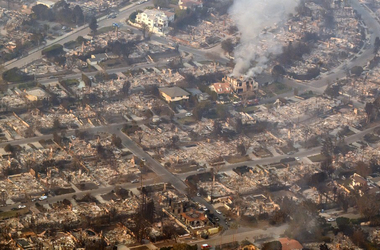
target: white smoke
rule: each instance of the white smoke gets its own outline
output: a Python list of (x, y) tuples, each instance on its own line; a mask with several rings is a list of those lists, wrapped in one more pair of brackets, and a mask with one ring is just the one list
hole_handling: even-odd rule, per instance
[[(241, 34), (240, 44), (235, 48), (234, 55), (236, 64), (232, 74), (235, 76), (243, 75), (252, 76), (263, 71), (266, 67), (268, 60), (268, 56), (271, 54), (277, 54), (281, 53), (283, 45), (276, 40), (275, 34), (262, 31), (279, 26), (284, 25), (290, 14), (294, 12), (300, 0), (235, 0), (229, 11), (231, 17), (235, 23)], [(256, 62), (254, 66), (252, 66), (252, 62)]]

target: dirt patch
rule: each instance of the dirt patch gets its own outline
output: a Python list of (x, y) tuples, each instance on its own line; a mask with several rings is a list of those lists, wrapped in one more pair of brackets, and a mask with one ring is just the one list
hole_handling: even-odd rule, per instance
[(117, 196), (114, 192), (110, 192), (108, 193), (100, 196), (105, 200), (108, 201), (114, 200), (115, 201), (122, 199), (121, 198)]
[(137, 179), (138, 181), (139, 179), (139, 177), (135, 174), (128, 174), (124, 175), (121, 175), (114, 178), (110, 181), (107, 183), (111, 185), (126, 183), (127, 182), (132, 182), (132, 181)]
[(312, 162), (321, 162), (327, 158), (323, 155), (321, 154), (317, 154), (319, 155), (316, 155), (308, 157)]

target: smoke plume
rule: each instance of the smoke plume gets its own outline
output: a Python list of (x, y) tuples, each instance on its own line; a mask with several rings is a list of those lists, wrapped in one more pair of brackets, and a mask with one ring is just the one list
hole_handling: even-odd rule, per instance
[(276, 34), (274, 33), (281, 31), (278, 29), (273, 33), (267, 30), (283, 25), (288, 18), (289, 14), (294, 12), (295, 8), (298, 4), (299, 0), (235, 0), (229, 11), (231, 17), (241, 33), (240, 44), (235, 48), (234, 55), (236, 64), (232, 74), (235, 76), (243, 75), (252, 76), (263, 71), (265, 68), (270, 54), (279, 54), (282, 50), (282, 45), (276, 38)]

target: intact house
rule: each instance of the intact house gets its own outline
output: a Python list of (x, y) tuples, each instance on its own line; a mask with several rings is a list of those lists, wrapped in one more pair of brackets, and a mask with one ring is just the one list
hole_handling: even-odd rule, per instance
[(171, 12), (153, 9), (146, 9), (145, 11), (137, 14), (136, 19), (136, 23), (137, 23), (141, 25), (146, 25), (149, 29), (150, 32), (162, 34), (164, 33), (170, 22), (174, 21), (175, 14)]
[(178, 3), (179, 8), (182, 9), (191, 9), (202, 8), (203, 6), (203, 2), (199, 0), (179, 0)]
[(167, 87), (159, 88), (159, 92), (160, 94), (168, 103), (175, 102), (183, 100), (188, 100), (190, 96), (190, 94), (186, 91), (181, 88), (175, 86), (173, 87)]

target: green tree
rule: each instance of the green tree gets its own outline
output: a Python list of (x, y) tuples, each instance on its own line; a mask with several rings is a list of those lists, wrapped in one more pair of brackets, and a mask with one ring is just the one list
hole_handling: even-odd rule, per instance
[(135, 23), (137, 15), (142, 11), (135, 11), (133, 12), (129, 15), (129, 17), (127, 21), (129, 20), (130, 22)]
[(275, 65), (272, 69), (271, 73), (273, 77), (277, 80), (279, 80), (283, 78), (283, 77), (286, 73), (285, 69), (280, 65)]
[(86, 41), (86, 38), (85, 40), (83, 36), (78, 36), (76, 40), (77, 45), (78, 44), (81, 44)]
[(53, 125), (53, 129), (58, 130), (62, 127), (61, 126), (60, 122), (58, 118), (54, 118)]
[(73, 10), (72, 14), (73, 22), (78, 25), (81, 24), (83, 24), (84, 20), (84, 16), (82, 8), (78, 5), (76, 5)]
[(54, 19), (54, 14), (52, 10), (45, 5), (39, 4), (32, 6), (32, 11), (31, 18), (33, 19), (42, 20), (53, 21)]
[(235, 122), (235, 129), (238, 134), (240, 134), (242, 132), (243, 128), (242, 120), (241, 118), (237, 118)]
[(121, 91), (124, 95), (128, 95), (129, 94), (130, 86), (131, 88), (131, 83), (129, 81), (125, 81), (123, 84), (123, 86), (121, 90)]
[(11, 144), (7, 144), (4, 148), (4, 151), (7, 152), (13, 153), (14, 152), (14, 148)]
[(237, 152), (240, 153), (241, 156), (245, 156), (246, 154), (246, 148), (244, 144), (242, 143), (241, 143), (237, 145)]
[(81, 77), (83, 82), (84, 82), (86, 86), (90, 87), (92, 86), (92, 82), (90, 78), (86, 75), (82, 73), (82, 77)]
[(55, 142), (60, 145), (62, 140), (61, 136), (59, 135), (57, 134), (59, 133), (54, 132), (53, 137), (54, 142)]
[(380, 207), (380, 202), (375, 194), (367, 194), (362, 196), (357, 197), (357, 205), (360, 213), (364, 216), (368, 218), (373, 218), (378, 215), (379, 215)]
[(378, 37), (375, 38), (374, 47), (374, 54), (378, 54), (377, 53), (380, 47), (380, 38)]
[(327, 136), (323, 142), (322, 148), (321, 150), (321, 154), (325, 156), (326, 157), (330, 157), (332, 156), (334, 151), (334, 147), (331, 137)]
[(93, 16), (90, 20), (89, 25), (90, 30), (91, 28), (92, 34), (94, 34), (95, 36), (98, 26), (97, 20), (95, 16)]
[(149, 26), (144, 23), (142, 23), (141, 26), (140, 30), (141, 30), (144, 40), (145, 38), (146, 40), (147, 34), (149, 31)]
[(231, 38), (227, 38), (229, 39), (224, 40), (221, 44), (222, 49), (227, 53), (230, 54), (232, 53), (234, 49), (234, 45)]
[(161, 8), (168, 8), (170, 3), (169, 0), (153, 0), (153, 3), (156, 8), (158, 7)]
[(119, 137), (114, 134), (113, 134), (111, 138), (111, 144), (119, 148), (123, 147), (122, 146), (122, 141), (120, 137)]
[(362, 176), (365, 177), (366, 177), (371, 174), (372, 174), (372, 170), (369, 165), (363, 162), (364, 161), (360, 161), (356, 163), (356, 168), (355, 166), (356, 173), (357, 173)]
[(228, 112), (226, 108), (226, 106), (222, 105), (217, 105), (216, 110), (217, 115), (220, 120), (225, 120), (228, 116)]
[(351, 74), (352, 74), (358, 77), (359, 76), (361, 75), (363, 71), (363, 67), (359, 66), (355, 66), (351, 68)]

